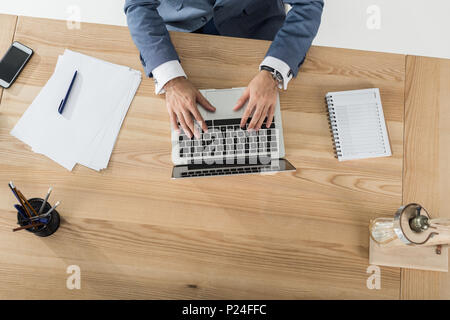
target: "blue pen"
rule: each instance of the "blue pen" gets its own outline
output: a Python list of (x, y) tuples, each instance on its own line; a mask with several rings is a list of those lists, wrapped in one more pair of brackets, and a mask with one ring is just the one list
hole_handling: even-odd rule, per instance
[(15, 193), (14, 187), (11, 181), (8, 185), (9, 185), (9, 187), (16, 198), (19, 202), (20, 204), (21, 202), (21, 200), (16, 192)]
[(15, 207), (15, 208), (22, 217), (23, 219), (28, 221), (33, 220), (31, 221), (36, 221), (40, 222), (44, 224), (47, 224), (49, 220), (48, 219), (48, 218), (31, 219), (27, 217), (25, 212), (22, 206), (17, 204), (13, 206)]
[(24, 219), (28, 219), (22, 206), (17, 204), (13, 206), (15, 207), (15, 208), (19, 213), (22, 217)]
[(64, 110), (66, 103), (68, 99), (74, 83), (77, 76), (78, 71), (75, 71), (75, 72), (69, 87), (64, 99), (62, 100), (58, 109), (59, 114), (62, 114)]

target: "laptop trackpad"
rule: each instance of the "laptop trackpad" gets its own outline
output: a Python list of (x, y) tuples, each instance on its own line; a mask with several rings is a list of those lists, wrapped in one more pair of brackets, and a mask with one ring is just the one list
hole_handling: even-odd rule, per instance
[(232, 88), (234, 89), (210, 90), (199, 90), (211, 104), (216, 108), (216, 112), (212, 113), (199, 106), (199, 110), (201, 114), (205, 120), (224, 119), (237, 118), (241, 118), (244, 112), (246, 105), (238, 111), (233, 111), (233, 108), (236, 106), (237, 102), (244, 92), (245, 88)]

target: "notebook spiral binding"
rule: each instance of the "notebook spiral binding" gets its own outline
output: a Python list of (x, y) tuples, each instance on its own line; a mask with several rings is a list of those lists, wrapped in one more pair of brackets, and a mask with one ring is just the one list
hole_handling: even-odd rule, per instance
[(329, 127), (332, 134), (333, 142), (334, 147), (333, 148), (335, 152), (335, 158), (337, 158), (342, 157), (342, 153), (341, 142), (339, 137), (339, 133), (337, 127), (336, 113), (335, 112), (334, 105), (333, 96), (330, 95), (326, 97), (327, 109)]
[(378, 108), (377, 109), (376, 108), (377, 112), (379, 127), (379, 131), (381, 139), (383, 143), (384, 148), (384, 152), (386, 152), (386, 143), (384, 139), (382, 125), (381, 121), (380, 112)]

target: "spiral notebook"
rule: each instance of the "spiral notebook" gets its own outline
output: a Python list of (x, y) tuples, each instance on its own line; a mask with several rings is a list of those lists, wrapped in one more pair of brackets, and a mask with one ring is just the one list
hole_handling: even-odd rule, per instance
[(326, 99), (328, 107), (329, 120), (335, 147), (336, 155), (339, 161), (358, 159), (392, 156), (392, 154), (385, 120), (381, 101), (379, 89), (375, 88), (373, 89), (358, 90), (339, 92), (331, 92), (326, 95)]

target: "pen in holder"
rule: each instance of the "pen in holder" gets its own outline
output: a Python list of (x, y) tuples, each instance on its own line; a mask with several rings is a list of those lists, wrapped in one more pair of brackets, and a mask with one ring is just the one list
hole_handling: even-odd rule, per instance
[(46, 237), (56, 232), (60, 225), (60, 218), (59, 214), (56, 210), (60, 203), (59, 201), (52, 206), (48, 203), (48, 199), (52, 191), (52, 188), (49, 189), (45, 199), (33, 198), (28, 200), (14, 185), (11, 181), (9, 187), (15, 197), (20, 203), (15, 205), (14, 206), (17, 211), (17, 217), (20, 227), (13, 229), (14, 232), (22, 230), (26, 230), (40, 237)]
[(39, 224), (39, 226), (24, 229), (38, 236), (42, 237), (46, 237), (51, 235), (56, 232), (60, 225), (60, 215), (54, 208), (50, 213), (46, 215), (44, 214), (52, 209), (52, 207), (50, 204), (43, 199), (37, 198), (33, 198), (27, 201), (35, 211), (38, 212), (45, 201), (45, 204), (43, 209), (43, 213), (41, 218), (36, 217), (32, 217), (32, 220), (27, 217), (22, 214), (24, 213), (18, 210), (17, 217), (18, 223), (21, 227), (25, 227), (30, 226), (32, 221), (37, 225)]

